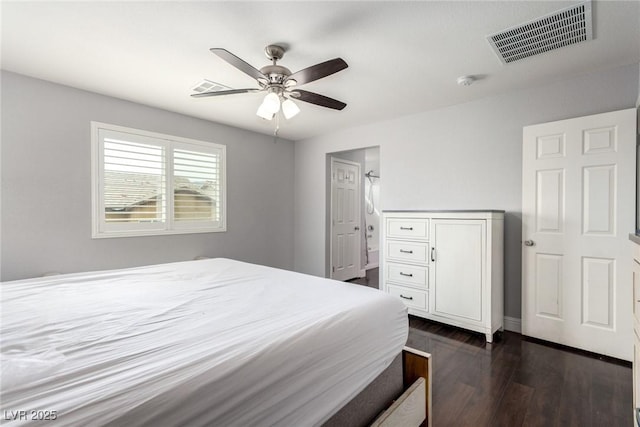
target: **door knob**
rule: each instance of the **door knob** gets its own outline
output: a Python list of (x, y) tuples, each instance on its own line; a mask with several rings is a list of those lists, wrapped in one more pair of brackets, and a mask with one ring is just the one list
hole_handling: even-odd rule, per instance
[(354, 229), (355, 231), (359, 231), (360, 229), (360, 227), (359, 226), (355, 226)]
[(535, 244), (535, 242), (531, 240), (526, 240), (525, 242), (524, 240), (524, 245), (527, 246), (534, 246)]

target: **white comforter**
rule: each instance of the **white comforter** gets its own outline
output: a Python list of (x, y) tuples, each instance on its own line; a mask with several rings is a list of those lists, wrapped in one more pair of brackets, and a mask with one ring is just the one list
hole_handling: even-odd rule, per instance
[[(226, 259), (210, 259), (121, 270), (65, 275), (1, 283), (1, 422), (6, 425), (35, 424), (39, 425), (258, 426), (308, 426), (321, 424), (381, 373), (402, 349), (408, 332), (406, 309), (400, 300), (374, 289)], [(44, 417), (56, 419), (51, 423), (37, 420)]]

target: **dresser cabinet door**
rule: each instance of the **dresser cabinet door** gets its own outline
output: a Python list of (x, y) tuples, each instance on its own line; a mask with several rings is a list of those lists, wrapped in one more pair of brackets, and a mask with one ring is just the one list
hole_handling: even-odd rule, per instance
[(485, 260), (486, 220), (460, 220), (432, 219), (430, 262), (432, 297), (432, 312), (437, 315), (469, 321), (483, 322), (483, 294), (486, 290), (485, 284), (484, 269), (486, 264)]

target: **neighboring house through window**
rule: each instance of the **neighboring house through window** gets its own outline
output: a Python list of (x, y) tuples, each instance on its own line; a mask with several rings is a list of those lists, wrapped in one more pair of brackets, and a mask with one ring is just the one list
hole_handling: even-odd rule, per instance
[(226, 231), (226, 196), (225, 187), (226, 147), (222, 145), (95, 122), (92, 122), (93, 238), (135, 236)]

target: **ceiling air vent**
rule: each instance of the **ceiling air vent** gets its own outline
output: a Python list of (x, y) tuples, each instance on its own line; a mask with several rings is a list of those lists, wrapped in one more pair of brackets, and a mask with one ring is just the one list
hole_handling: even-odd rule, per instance
[(512, 27), (498, 33), (487, 36), (487, 39), (500, 60), (505, 64), (523, 59), (566, 46), (593, 39), (592, 24), (591, 2), (587, 1), (561, 10), (517, 26)]
[(191, 89), (196, 93), (212, 92), (216, 92), (226, 90), (231, 90), (231, 88), (227, 86), (208, 80), (204, 79), (204, 80)]

